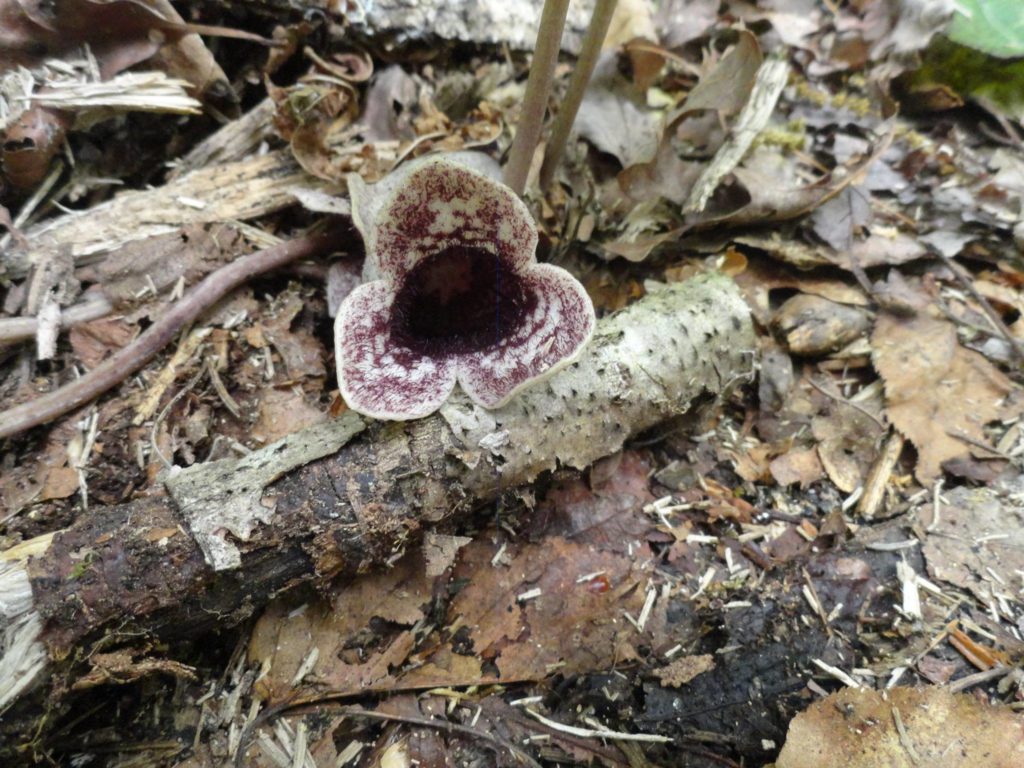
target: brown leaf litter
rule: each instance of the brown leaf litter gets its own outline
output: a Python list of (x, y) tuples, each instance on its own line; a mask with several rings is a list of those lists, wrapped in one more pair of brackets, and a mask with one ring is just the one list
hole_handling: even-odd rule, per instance
[(775, 768), (874, 768), (882, 764), (900, 768), (927, 765), (936, 768), (952, 768), (983, 765), (993, 768), (1011, 768), (1024, 760), (1024, 719), (1007, 708), (987, 705), (968, 695), (953, 695), (940, 688), (932, 687), (919, 690), (898, 686), (885, 692), (847, 688), (816, 703), (793, 721)]

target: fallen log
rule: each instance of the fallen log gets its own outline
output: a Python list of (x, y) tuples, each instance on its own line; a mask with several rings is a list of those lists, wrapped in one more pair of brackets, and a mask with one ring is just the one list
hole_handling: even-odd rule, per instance
[(409, 423), (368, 423), (350, 411), (335, 421), (294, 434), (246, 457), (199, 465), (173, 473), (165, 481), (170, 494), (92, 511), (67, 529), (0, 554), (0, 712), (54, 671), (70, 671), (92, 643), (155, 634), (166, 639), (195, 635), (242, 621), (279, 592), (305, 583), (323, 584), (338, 576), (352, 577), (395, 560), (428, 529), (456, 522), (481, 506), (559, 466), (582, 468), (619, 449), (629, 437), (686, 411), (701, 395), (719, 396), (753, 373), (754, 337), (748, 310), (731, 280), (712, 274), (663, 288), (599, 323), (597, 333), (578, 361), (494, 411), (483, 410), (458, 392), (436, 415)]

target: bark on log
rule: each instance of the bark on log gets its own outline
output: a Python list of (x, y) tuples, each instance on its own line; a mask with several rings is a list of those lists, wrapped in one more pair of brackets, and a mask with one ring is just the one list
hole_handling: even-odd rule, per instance
[(52, 538), (43, 551), (27, 561), (13, 553), (0, 554), (0, 710), (14, 701), (48, 670), (97, 638), (153, 632), (170, 639), (240, 622), (282, 589), (383, 566), (417, 541), (424, 530), (449, 522), (560, 465), (581, 468), (619, 449), (627, 438), (685, 411), (700, 395), (718, 395), (753, 373), (754, 337), (748, 310), (730, 279), (710, 274), (683, 284), (665, 287), (600, 323), (594, 338), (577, 362), (495, 411), (485, 411), (458, 394), (436, 415), (416, 422), (367, 424), (351, 413), (331, 424), (293, 435), (245, 458), (189, 468), (167, 482), (172, 494), (94, 511)]

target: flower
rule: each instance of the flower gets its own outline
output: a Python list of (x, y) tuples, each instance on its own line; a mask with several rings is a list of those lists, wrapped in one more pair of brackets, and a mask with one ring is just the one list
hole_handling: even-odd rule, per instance
[(589, 339), (596, 323), (593, 307), (582, 285), (562, 268), (536, 262), (537, 231), (528, 210), (516, 194), (483, 172), (491, 158), (466, 152), (414, 161), (370, 188), (355, 177), (350, 179), (354, 223), (364, 237), (366, 253), (362, 284), (349, 294), (340, 306), (334, 325), (339, 388), (350, 408), (367, 416), (395, 420), (417, 419), (438, 410), (458, 383), (471, 400), (487, 409), (500, 407), (522, 388), (571, 362)]

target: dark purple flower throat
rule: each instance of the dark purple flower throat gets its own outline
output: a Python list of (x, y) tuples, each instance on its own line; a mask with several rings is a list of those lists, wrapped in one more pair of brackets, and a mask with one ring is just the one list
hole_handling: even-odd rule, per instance
[(392, 341), (418, 354), (440, 357), (482, 351), (493, 347), (523, 323), (536, 306), (536, 297), (528, 290), (521, 275), (512, 270), (506, 258), (479, 247), (454, 245), (423, 259), (407, 273), (397, 291), (392, 308), (390, 333)]

